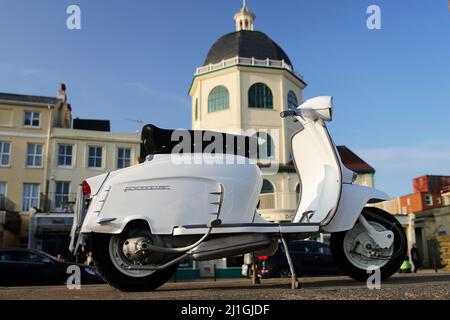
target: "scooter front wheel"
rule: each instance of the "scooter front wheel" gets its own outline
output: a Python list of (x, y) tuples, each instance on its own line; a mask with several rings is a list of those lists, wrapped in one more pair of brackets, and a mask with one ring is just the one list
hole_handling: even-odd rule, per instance
[(347, 275), (358, 281), (366, 281), (374, 272), (369, 270), (379, 269), (381, 280), (388, 278), (398, 271), (405, 258), (407, 251), (407, 240), (402, 226), (394, 216), (380, 209), (372, 207), (366, 207), (362, 213), (365, 219), (378, 231), (382, 231), (391, 230), (394, 234), (394, 241), (390, 248), (382, 249), (377, 247), (362, 224), (357, 222), (351, 230), (331, 234), (330, 245), (333, 257), (338, 267)]
[(103, 279), (111, 286), (121, 291), (132, 292), (147, 291), (151, 291), (161, 286), (168, 281), (177, 270), (178, 264), (173, 265), (165, 269), (156, 271), (127, 270), (123, 267), (127, 263), (127, 259), (122, 253), (122, 249), (121, 244), (117, 235), (103, 234), (94, 233), (92, 236), (92, 248), (93, 258), (98, 272)]

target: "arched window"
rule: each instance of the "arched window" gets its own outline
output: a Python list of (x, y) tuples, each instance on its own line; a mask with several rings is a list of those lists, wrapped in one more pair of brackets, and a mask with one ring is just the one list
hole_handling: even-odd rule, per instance
[(262, 83), (256, 83), (250, 87), (248, 94), (248, 105), (250, 108), (254, 108), (273, 109), (273, 97), (271, 89), (266, 85)]
[(274, 193), (274, 187), (273, 185), (269, 180), (265, 179), (264, 178), (262, 187), (261, 191), (261, 195), (262, 194)]
[(299, 106), (298, 103), (297, 97), (295, 93), (292, 90), (288, 92), (288, 109), (291, 110), (295, 110)]
[(229, 107), (229, 93), (227, 88), (223, 86), (216, 86), (210, 93), (208, 97), (208, 112), (215, 112), (221, 110), (228, 109)]
[(299, 182), (296, 187), (296, 203), (298, 204), (300, 199), (301, 187)]
[(198, 97), (195, 102), (195, 121), (199, 120), (198, 119)]
[(263, 131), (259, 131), (261, 132), (257, 132), (254, 136), (257, 140), (258, 145), (256, 146), (258, 147), (257, 152), (257, 158), (260, 159), (273, 159), (275, 156), (275, 147), (274, 142), (271, 136), (267, 133)]
[(259, 209), (271, 209), (275, 208), (275, 192), (273, 184), (268, 180), (264, 179), (260, 195), (260, 198)]

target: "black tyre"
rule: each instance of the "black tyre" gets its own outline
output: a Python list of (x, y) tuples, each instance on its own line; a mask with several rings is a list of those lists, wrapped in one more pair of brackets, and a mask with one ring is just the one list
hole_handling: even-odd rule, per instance
[(121, 268), (112, 256), (111, 252), (111, 248), (114, 235), (104, 234), (93, 234), (92, 239), (92, 252), (97, 271), (104, 280), (113, 287), (121, 291), (133, 292), (146, 291), (151, 291), (161, 286), (168, 281), (177, 270), (178, 264), (173, 265), (163, 270), (157, 271), (127, 271)]
[[(390, 230), (394, 233), (394, 241), (392, 246), (388, 249), (382, 249), (379, 258), (369, 258), (362, 255), (365, 250), (374, 250), (370, 241), (372, 239), (363, 240), (369, 237), (361, 223), (357, 222), (351, 230), (332, 234), (330, 240), (331, 251), (334, 259), (338, 267), (347, 275), (358, 281), (366, 281), (373, 272), (367, 271), (375, 267), (380, 269), (381, 280), (388, 278), (398, 271), (405, 258), (407, 251), (407, 242), (405, 233), (403, 227), (394, 216), (380, 209), (372, 207), (368, 207), (363, 209), (363, 216), (377, 231)], [(358, 246), (360, 251), (358, 254)]]

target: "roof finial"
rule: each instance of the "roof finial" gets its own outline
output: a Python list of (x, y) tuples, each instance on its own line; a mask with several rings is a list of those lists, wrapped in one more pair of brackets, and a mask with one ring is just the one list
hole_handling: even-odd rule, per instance
[(236, 31), (246, 30), (251, 31), (255, 30), (254, 29), (254, 25), (255, 15), (247, 8), (246, 4), (246, 0), (243, 0), (243, 6), (239, 12), (235, 14), (234, 19), (236, 23)]

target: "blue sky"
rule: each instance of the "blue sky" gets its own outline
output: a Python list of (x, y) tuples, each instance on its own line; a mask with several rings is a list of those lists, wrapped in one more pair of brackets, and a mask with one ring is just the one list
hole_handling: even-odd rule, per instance
[[(305, 98), (321, 95), (334, 95), (336, 107), (335, 120), (329, 126), (337, 144), (346, 144), (377, 169), (376, 186), (394, 196), (412, 192), (411, 178), (425, 174), (450, 174), (450, 15), (447, 0), (339, 0), (248, 0), (248, 5), (256, 14), (255, 28), (266, 33), (286, 51), (298, 72), (303, 74), (308, 85), (304, 92)], [(126, 119), (138, 119), (164, 127), (190, 127), (190, 100), (187, 93), (195, 68), (202, 64), (209, 48), (218, 37), (234, 30), (233, 14), (240, 9), (241, 1), (237, 0), (136, 0), (132, 1), (106, 0), (44, 0), (38, 1), (0, 0), (0, 91), (53, 96), (60, 82), (66, 82), (74, 116), (111, 119), (114, 131), (134, 131), (139, 127)], [(82, 13), (82, 30), (71, 31), (66, 28), (66, 8), (72, 4), (80, 5)], [(367, 7), (372, 4), (380, 5), (382, 12), (382, 29), (373, 31), (366, 28)]]

